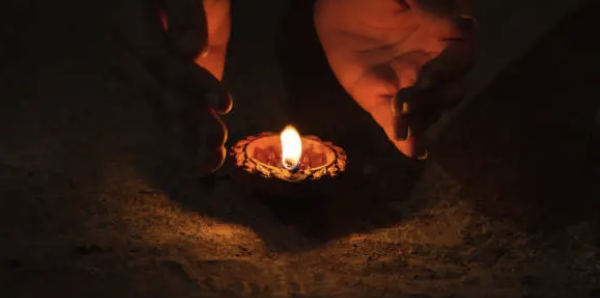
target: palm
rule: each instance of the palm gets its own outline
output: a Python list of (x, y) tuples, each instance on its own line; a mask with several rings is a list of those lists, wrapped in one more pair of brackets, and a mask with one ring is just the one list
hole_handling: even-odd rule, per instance
[(195, 62), (200, 66), (205, 68), (218, 79), (222, 79), (225, 61), (226, 52), (230, 34), (230, 0), (203, 0), (206, 14), (208, 34), (208, 40), (210, 47), (209, 51), (206, 56), (200, 56), (195, 59)]
[(459, 37), (460, 31), (456, 24), (449, 18), (427, 12), (412, 0), (406, 2), (398, 0), (318, 0), (315, 10), (315, 25), (321, 42), (331, 67), (340, 83), (361, 107), (371, 114), (374, 119), (384, 130), (400, 151), (409, 156), (415, 156), (414, 139), (410, 138), (405, 141), (395, 141), (393, 137), (393, 122), (391, 110), (391, 100), (400, 88), (404, 88), (414, 84), (419, 70), (423, 65), (439, 55), (449, 45), (449, 41)]
[(172, 145), (188, 157), (191, 163), (196, 163), (195, 168), (203, 172), (210, 172), (220, 168), (225, 158), (225, 143), (227, 136), (227, 131), (218, 114), (227, 114), (232, 106), (232, 99), (227, 89), (220, 81), (222, 75), (230, 27), (229, 0), (167, 0), (161, 1), (131, 0), (119, 2), (115, 10), (115, 36), (129, 51), (137, 56), (162, 89), (159, 100), (165, 116), (165, 123), (169, 129), (169, 137), (173, 137)]

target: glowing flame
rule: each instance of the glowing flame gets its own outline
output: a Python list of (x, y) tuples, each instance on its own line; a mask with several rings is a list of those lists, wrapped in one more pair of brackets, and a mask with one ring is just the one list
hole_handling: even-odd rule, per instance
[(289, 125), (283, 130), (281, 134), (282, 156), (282, 162), (285, 169), (292, 170), (297, 168), (301, 157), (302, 149), (302, 145), (301, 138), (297, 130), (293, 126)]

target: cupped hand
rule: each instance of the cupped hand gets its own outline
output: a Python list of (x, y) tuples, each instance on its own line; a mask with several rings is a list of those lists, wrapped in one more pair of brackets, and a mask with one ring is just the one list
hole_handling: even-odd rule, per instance
[(162, 102), (166, 112), (168, 125), (172, 134), (193, 160), (201, 172), (209, 173), (219, 168), (225, 160), (226, 150), (224, 146), (227, 136), (227, 128), (217, 115), (228, 113), (232, 107), (232, 100), (228, 91), (221, 82), (225, 60), (225, 55), (230, 33), (230, 0), (122, 0), (117, 10), (116, 35), (119, 41), (136, 57), (140, 60), (165, 91)]
[(361, 107), (366, 110), (383, 129), (389, 138), (401, 152), (410, 157), (422, 157), (427, 151), (422, 145), (422, 135), (426, 128), (439, 119), (442, 110), (455, 105), (463, 97), (463, 77), (473, 62), (473, 33), (475, 25), (463, 0), (318, 0), (315, 7), (315, 26), (330, 65), (339, 82)]

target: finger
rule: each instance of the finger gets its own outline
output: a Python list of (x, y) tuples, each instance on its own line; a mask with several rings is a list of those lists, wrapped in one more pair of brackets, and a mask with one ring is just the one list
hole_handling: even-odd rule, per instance
[(411, 127), (407, 117), (407, 115), (394, 115), (393, 117), (394, 124), (393, 122), (394, 128), (393, 126), (394, 132), (394, 139), (397, 141), (403, 141), (407, 139), (414, 134), (411, 129)]
[(421, 138), (415, 137), (411, 137), (403, 142), (398, 142), (397, 147), (402, 148), (400, 151), (404, 153), (407, 157), (419, 160), (426, 160), (429, 154), (428, 152), (427, 143)]
[(174, 90), (178, 90), (185, 93), (187, 97), (193, 100), (192, 105), (198, 107), (210, 107), (220, 114), (228, 113), (231, 109), (233, 104), (232, 99), (225, 85), (217, 80), (211, 73), (192, 62), (189, 62), (182, 59), (162, 57), (148, 63), (150, 69), (156, 75), (157, 79)]
[(169, 50), (166, 42), (166, 37), (159, 14), (160, 7), (158, 1), (144, 0), (132, 0), (130, 1), (119, 1), (117, 6), (114, 11), (113, 26), (113, 33), (117, 40), (136, 56), (141, 58), (145, 61), (155, 59), (169, 54)]
[(402, 139), (397, 139), (393, 140), (396, 147), (406, 156), (410, 158), (414, 158), (422, 160), (427, 158), (427, 148), (423, 137), (423, 132), (421, 124), (422, 118), (414, 118), (412, 114), (408, 114), (400, 117), (396, 120), (403, 122), (405, 126), (408, 131), (406, 138)]
[(417, 139), (413, 137), (409, 137), (409, 138), (403, 141), (395, 141), (394, 144), (400, 152), (402, 152), (406, 157), (411, 158), (417, 158), (419, 155), (417, 148), (418, 148), (417, 143), (418, 145)]
[(209, 48), (209, 37), (207, 19), (203, 0), (164, 0), (164, 9), (166, 14), (167, 36), (169, 43), (178, 54), (188, 59), (193, 59), (208, 52)]
[(438, 86), (430, 90), (431, 95), (427, 97), (432, 99), (436, 99), (438, 103), (438, 108), (445, 110), (453, 108), (457, 106), (462, 100), (466, 92), (466, 78), (463, 76), (458, 78), (443, 85)]
[(474, 33), (476, 24), (474, 20), (464, 17), (457, 19), (457, 25), (461, 31), (462, 37), (448, 40), (449, 46), (436, 57), (424, 65), (419, 71), (416, 83), (417, 88), (422, 89), (429, 88), (433, 86), (446, 83), (458, 77), (465, 75), (472, 67), (475, 61), (475, 46)]
[(215, 113), (213, 110), (206, 107), (198, 109), (192, 107), (181, 113), (183, 127), (186, 131), (186, 143), (188, 144), (188, 148), (191, 148), (195, 151), (204, 148), (216, 148), (223, 145), (226, 141), (227, 137), (227, 130), (225, 125)]
[(420, 111), (411, 113), (403, 116), (403, 120), (407, 123), (410, 128), (410, 136), (412, 137), (419, 138), (423, 137), (428, 128), (436, 122), (441, 118), (441, 110), (434, 106), (430, 106)]
[(400, 90), (393, 99), (392, 104), (392, 112), (394, 115), (394, 127), (396, 140), (404, 140), (411, 136), (421, 136), (429, 127), (440, 119), (443, 111), (455, 107), (461, 100), (463, 96), (465, 88), (464, 79), (459, 79), (455, 81), (432, 89), (420, 90), (413, 87), (405, 88)]
[(220, 147), (207, 151), (200, 161), (200, 165), (199, 166), (201, 171), (205, 173), (213, 173), (223, 166), (227, 153), (225, 146), (220, 146)]
[(406, 101), (411, 111), (417, 111), (422, 109), (421, 106), (435, 106), (440, 109), (444, 110), (456, 107), (461, 101), (466, 91), (466, 77), (459, 77), (454, 80), (441, 85), (433, 86), (427, 89), (408, 88), (402, 89), (396, 94), (395, 102), (396, 106)]
[(420, 149), (418, 140), (414, 137), (410, 135), (402, 141), (395, 138), (394, 125), (395, 118), (390, 108), (391, 102), (394, 99), (390, 95), (387, 99), (383, 97), (379, 99), (382, 103), (377, 105), (373, 105), (369, 111), (373, 118), (383, 130), (399, 151), (409, 158), (416, 158), (420, 155), (419, 151)]
[(200, 170), (206, 173), (212, 173), (221, 167), (226, 157), (226, 150), (224, 146), (227, 138), (227, 130), (225, 124), (220, 120), (218, 116), (211, 111), (205, 111), (209, 113), (207, 114), (202, 113), (201, 116), (200, 127), (200, 142), (197, 146), (197, 154)]
[(223, 151), (225, 142), (227, 137), (227, 131), (225, 126), (221, 120), (210, 110), (196, 110), (190, 109), (182, 113), (181, 122), (181, 127), (184, 132), (183, 137), (183, 142), (185, 150), (191, 161), (195, 162), (202, 172), (211, 172), (217, 169), (222, 164), (224, 157)]
[(230, 112), (233, 106), (233, 101), (227, 87), (215, 77), (207, 70), (194, 64), (186, 64), (189, 69), (187, 80), (172, 82), (176, 84), (179, 83), (182, 89), (195, 96), (202, 96), (202, 102), (210, 107), (219, 114), (226, 114)]
[[(400, 105), (402, 110), (398, 113), (395, 109), (393, 112), (393, 121), (394, 137), (396, 141), (404, 141), (411, 137), (421, 137), (428, 128), (440, 118), (442, 109), (438, 105), (424, 104), (410, 104), (406, 101), (402, 101), (400, 104), (396, 103), (395, 105)], [(402, 96), (402, 92), (399, 92), (399, 96)]]
[(454, 42), (438, 56), (424, 65), (419, 71), (415, 86), (420, 89), (430, 88), (437, 85), (444, 84), (458, 77), (466, 74), (470, 70), (474, 63), (474, 51), (471, 46), (466, 43), (460, 42)]
[(392, 99), (391, 105), (394, 121), (394, 138), (398, 141), (405, 141), (411, 134), (411, 127), (403, 115), (407, 114), (410, 108), (409, 103), (414, 101), (413, 98), (415, 95), (416, 90), (412, 87), (415, 83), (417, 77), (417, 73), (421, 66), (431, 60), (432, 56), (423, 51), (414, 51), (402, 55), (395, 58), (390, 65), (396, 75), (398, 82), (399, 90)]
[(407, 116), (410, 112), (409, 107), (409, 102), (413, 102), (412, 98), (413, 98), (415, 93), (415, 89), (411, 87), (400, 90), (394, 97), (391, 102), (392, 107), (391, 107), (393, 118), (393, 122), (394, 136), (395, 140), (399, 141), (403, 141), (407, 139), (411, 136), (411, 131)]
[[(393, 106), (394, 102), (394, 95), (402, 84), (401, 80), (411, 81), (408, 75), (410, 68), (414, 69), (419, 63), (412, 63), (418, 60), (412, 59), (403, 59), (401, 63), (394, 63), (391, 68), (389, 64), (364, 73), (356, 83), (354, 88), (350, 92), (353, 97), (373, 118), (385, 132), (388, 137), (403, 154), (410, 158), (417, 158), (420, 156), (419, 145), (416, 138), (409, 136), (400, 140), (395, 136), (394, 121), (402, 119), (400, 118), (394, 118), (394, 112), (403, 110)], [(407, 74), (400, 79), (398, 75)], [(406, 73), (398, 70), (407, 70)], [(405, 68), (400, 68), (400, 66), (408, 66)]]
[(160, 7), (157, 2), (146, 0), (133, 0), (129, 1), (121, 1), (121, 6), (116, 10), (117, 28), (115, 36), (137, 57), (141, 59), (144, 64), (159, 82), (173, 90), (177, 90), (184, 93), (190, 98), (195, 99), (197, 106), (209, 106), (219, 113), (226, 113), (230, 111), (232, 106), (232, 99), (226, 87), (217, 80), (212, 74), (184, 58), (180, 56), (175, 56), (168, 45), (162, 22), (158, 13)]
[(204, 139), (204, 145), (209, 148), (217, 148), (225, 144), (227, 137), (227, 130), (226, 126), (216, 114), (211, 110), (207, 111), (208, 116), (202, 112), (201, 123), (200, 121), (201, 129), (201, 133)]
[(405, 53), (393, 59), (390, 66), (396, 75), (397, 82), (400, 89), (405, 88), (412, 86), (416, 83), (419, 70), (427, 63), (432, 60), (433, 56), (427, 52), (421, 51), (412, 51), (414, 52)]

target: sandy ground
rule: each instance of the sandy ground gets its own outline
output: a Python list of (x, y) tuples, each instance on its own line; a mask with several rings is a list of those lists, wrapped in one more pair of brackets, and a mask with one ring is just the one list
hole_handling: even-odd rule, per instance
[[(247, 175), (228, 163), (212, 180), (195, 181), (164, 158), (170, 146), (159, 128), (162, 120), (149, 99), (167, 92), (146, 77), (133, 83), (117, 71), (125, 66), (137, 74), (137, 64), (109, 40), (101, 21), (104, 12), (101, 6), (68, 3), (36, 4), (25, 2), (14, 8), (24, 17), (3, 25), (2, 37), (0, 101), (0, 297), (445, 297), (600, 297), (600, 241), (597, 222), (598, 198), (598, 142), (590, 122), (598, 106), (594, 77), (588, 74), (599, 66), (598, 48), (584, 33), (598, 23), (590, 12), (599, 7), (593, 4), (552, 32), (456, 121), (446, 128), (435, 152), (437, 163), (415, 164), (399, 156), (371, 121), (333, 84), (322, 60), (302, 67), (292, 54), (281, 53), (279, 61), (259, 60), (272, 54), (256, 49), (232, 50), (226, 78), (238, 103), (233, 113), (226, 118), (231, 130), (230, 141), (266, 130), (279, 130), (287, 121), (345, 147), (350, 157), (348, 172), (338, 179), (297, 186), (286, 186)], [(291, 45), (283, 29), (280, 51), (293, 49), (318, 56), (316, 47)], [(279, 65), (286, 74), (283, 78), (271, 70)], [(77, 16), (67, 13), (79, 8)]]

